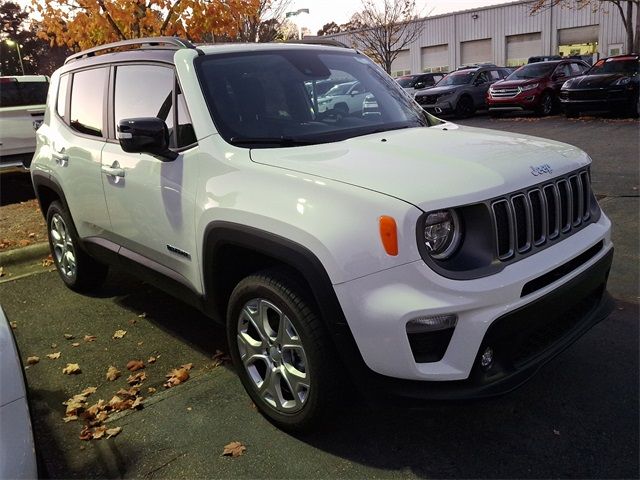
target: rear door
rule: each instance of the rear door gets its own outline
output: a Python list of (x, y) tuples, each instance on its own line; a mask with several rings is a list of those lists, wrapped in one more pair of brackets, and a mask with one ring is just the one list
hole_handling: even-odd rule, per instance
[(75, 71), (62, 76), (60, 80), (55, 111), (50, 113), (54, 118), (46, 136), (41, 136), (47, 143), (40, 151), (46, 151), (51, 175), (61, 186), (77, 230), (81, 237), (99, 236), (101, 232), (110, 227), (101, 178), (101, 157), (106, 138), (105, 120), (106, 116), (105, 104), (109, 73), (107, 65)]
[[(112, 227), (108, 234), (110, 240), (122, 246), (121, 255), (169, 276), (181, 275), (183, 282), (198, 287), (195, 229), (195, 198), (198, 169), (198, 150), (190, 118), (172, 65), (156, 63), (114, 65), (112, 72), (110, 128), (110, 137), (104, 149), (102, 160), (102, 179)], [(181, 154), (173, 161), (164, 161), (148, 154), (124, 152), (115, 137), (116, 128), (120, 120), (139, 117), (156, 117), (165, 121), (170, 132), (170, 146)]]

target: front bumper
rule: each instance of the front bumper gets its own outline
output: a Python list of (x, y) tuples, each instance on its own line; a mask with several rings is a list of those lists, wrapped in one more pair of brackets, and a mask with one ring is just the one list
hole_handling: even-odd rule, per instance
[[(428, 382), (395, 378), (375, 373), (363, 366), (356, 372), (352, 371), (357, 383), (368, 398), (375, 402), (389, 399), (410, 401), (423, 400), (459, 400), (490, 397), (510, 392), (524, 383), (544, 365), (576, 341), (592, 327), (606, 318), (613, 309), (613, 300), (605, 290), (613, 256), (613, 249), (611, 248), (587, 269), (558, 288), (522, 307), (504, 314), (492, 322), (475, 354), (472, 370), (467, 379), (447, 382)], [(491, 347), (494, 352), (494, 361), (491, 367), (484, 369), (479, 362), (486, 347)], [(344, 336), (338, 348), (349, 347)]]
[(518, 94), (512, 97), (494, 97), (489, 94), (486, 98), (486, 101), (489, 111), (511, 111), (534, 110), (539, 106), (541, 92), (535, 91), (526, 91)]
[(608, 111), (622, 110), (634, 104), (638, 97), (638, 90), (634, 88), (620, 88), (576, 89), (562, 89), (559, 96), (560, 101), (564, 108), (587, 111), (591, 110)]
[[(414, 389), (424, 389), (424, 397), (434, 397), (430, 392), (456, 390), (473, 391), (476, 386), (477, 361), (484, 345), (494, 337), (495, 325), (515, 322), (512, 315), (549, 298), (558, 303), (557, 310), (572, 305), (579, 299), (573, 290), (576, 284), (584, 285), (579, 279), (597, 278), (598, 298), (603, 298), (613, 245), (610, 240), (610, 220), (602, 213), (598, 220), (563, 241), (507, 266), (497, 274), (472, 280), (453, 280), (436, 275), (422, 260), (403, 265), (333, 286), (347, 322), (345, 337), (352, 337), (343, 347), (354, 350), (351, 364), (363, 367), (354, 376), (368, 379), (367, 383), (385, 382), (415, 384)], [(458, 320), (443, 357), (437, 361), (417, 361), (406, 331), (406, 324), (414, 318), (456, 314)], [(596, 321), (602, 319), (607, 308), (606, 303), (582, 315), (586, 320), (569, 327), (569, 333), (552, 341), (550, 346), (544, 346), (542, 356), (534, 352), (534, 364), (542, 364), (557, 345), (569, 344), (572, 332), (581, 331), (574, 340)], [(513, 366), (491, 374), (491, 383), (498, 382), (505, 385), (516, 380), (502, 380), (503, 376), (514, 379), (530, 375), (529, 357), (523, 354), (527, 361), (513, 360)], [(504, 349), (495, 352), (496, 366), (508, 363), (506, 359), (501, 359)], [(507, 343), (517, 344), (511, 336)], [(513, 334), (527, 329), (518, 327)]]

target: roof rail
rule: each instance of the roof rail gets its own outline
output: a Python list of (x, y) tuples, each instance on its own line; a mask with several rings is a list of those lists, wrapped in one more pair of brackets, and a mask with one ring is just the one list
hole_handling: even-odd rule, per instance
[(197, 48), (191, 42), (175, 37), (149, 37), (145, 38), (139, 38), (120, 41), (99, 46), (88, 49), (72, 55), (65, 60), (64, 64), (77, 60), (94, 56), (99, 52), (125, 47), (140, 46), (140, 48), (150, 47), (152, 48), (163, 47), (171, 49), (176, 49), (188, 48), (193, 49)]
[(337, 47), (344, 48), (351, 48), (343, 43), (333, 39), (324, 38), (316, 36), (311, 37), (305, 37), (302, 39), (298, 39), (288, 40), (284, 43), (312, 44)]

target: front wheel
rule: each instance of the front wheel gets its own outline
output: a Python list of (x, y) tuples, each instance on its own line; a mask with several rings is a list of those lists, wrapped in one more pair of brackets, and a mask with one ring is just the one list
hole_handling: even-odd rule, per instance
[(244, 279), (236, 286), (230, 297), (227, 318), (227, 335), (232, 358), (244, 387), (261, 413), (277, 426), (285, 430), (296, 431), (307, 430), (315, 426), (335, 405), (337, 379), (339, 372), (336, 359), (325, 329), (315, 309), (302, 295), (303, 291), (292, 278), (285, 274), (267, 271)]
[(61, 278), (68, 287), (77, 291), (87, 291), (98, 287), (104, 280), (108, 271), (108, 267), (96, 261), (80, 248), (78, 236), (70, 215), (59, 201), (53, 201), (47, 211), (47, 224), (48, 238), (54, 263)]
[(467, 118), (473, 115), (475, 111), (475, 107), (472, 98), (466, 96), (462, 96), (458, 101), (455, 108), (455, 113), (457, 117), (462, 118)]
[(536, 113), (541, 116), (546, 116), (550, 115), (553, 111), (554, 103), (554, 98), (552, 94), (547, 91), (542, 94), (539, 104), (536, 110)]

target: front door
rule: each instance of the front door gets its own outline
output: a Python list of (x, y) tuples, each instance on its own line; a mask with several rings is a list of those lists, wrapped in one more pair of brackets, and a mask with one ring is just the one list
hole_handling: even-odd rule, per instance
[[(148, 154), (125, 153), (116, 139), (111, 139), (105, 146), (102, 156), (102, 177), (107, 204), (112, 226), (110, 239), (125, 248), (120, 253), (157, 270), (158, 264), (169, 269), (188, 281), (195, 290), (199, 290), (195, 235), (194, 206), (197, 170), (195, 139), (181, 94), (176, 88), (175, 74), (172, 67), (159, 64), (130, 64), (114, 66), (113, 113), (111, 119), (115, 128), (120, 120), (141, 117), (157, 117), (165, 121), (170, 133), (173, 148), (194, 147), (183, 149), (174, 161), (164, 161)], [(177, 115), (174, 105), (177, 101), (179, 106)]]

